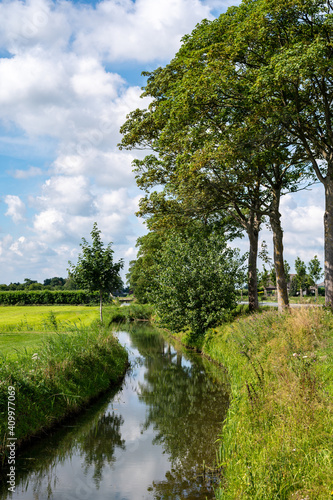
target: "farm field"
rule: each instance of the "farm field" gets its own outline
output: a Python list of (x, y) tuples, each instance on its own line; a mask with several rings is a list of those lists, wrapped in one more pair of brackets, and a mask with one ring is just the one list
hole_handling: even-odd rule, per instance
[(25, 351), (31, 352), (48, 337), (57, 331), (66, 329), (66, 325), (86, 326), (99, 317), (99, 312), (98, 307), (84, 306), (73, 306), (69, 305), (59, 306), (51, 305), (53, 306), (6, 306), (0, 307), (0, 355), (13, 359)]

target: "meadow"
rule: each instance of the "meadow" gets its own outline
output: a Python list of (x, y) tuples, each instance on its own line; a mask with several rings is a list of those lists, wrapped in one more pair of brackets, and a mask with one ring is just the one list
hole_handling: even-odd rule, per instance
[(96, 306), (86, 306), (56, 305), (48, 306), (4, 306), (0, 307), (0, 355), (5, 357), (16, 358), (19, 353), (26, 352), (30, 353), (56, 332), (65, 330), (70, 326), (87, 326), (99, 318), (99, 308)]

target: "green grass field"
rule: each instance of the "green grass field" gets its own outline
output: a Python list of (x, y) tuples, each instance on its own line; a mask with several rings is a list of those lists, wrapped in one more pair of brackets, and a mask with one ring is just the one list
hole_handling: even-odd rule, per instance
[(98, 307), (84, 306), (69, 306), (71, 305), (57, 306), (6, 306), (0, 307), (0, 354), (8, 358), (13, 359), (20, 353), (25, 352), (34, 352), (38, 346), (48, 337), (58, 331), (63, 331), (70, 326), (76, 325), (87, 326), (99, 317), (99, 311)]

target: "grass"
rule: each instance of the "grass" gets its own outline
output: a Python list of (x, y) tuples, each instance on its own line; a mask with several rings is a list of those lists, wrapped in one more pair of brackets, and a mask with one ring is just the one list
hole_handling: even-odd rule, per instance
[(127, 306), (113, 306), (109, 307), (106, 311), (105, 318), (106, 323), (108, 324), (125, 322), (139, 320), (143, 321), (147, 321), (151, 320), (154, 313), (154, 310), (152, 306), (147, 304), (136, 304), (134, 303)]
[(31, 325), (27, 323), (28, 330), (5, 332), (7, 326), (4, 326), (0, 338), (2, 342), (2, 353), (7, 349), (8, 355), (3, 354), (0, 360), (0, 451), (3, 456), (7, 433), (8, 387), (15, 387), (15, 417), (16, 421), (15, 436), (19, 445), (35, 434), (52, 426), (65, 418), (72, 413), (80, 411), (89, 401), (107, 389), (111, 384), (115, 384), (124, 372), (127, 362), (127, 352), (113, 336), (110, 328), (102, 326), (96, 321), (88, 326), (74, 324), (74, 320), (70, 323), (66, 314), (66, 323), (60, 323), (54, 313), (53, 308), (44, 319), (43, 332), (33, 331)]
[[(99, 308), (88, 306), (65, 306), (6, 306), (0, 307), (0, 354), (8, 359), (16, 359), (21, 353), (33, 353), (46, 340), (56, 332), (67, 331), (71, 329), (73, 325), (80, 327), (86, 327), (99, 317)], [(152, 315), (152, 310), (151, 306), (135, 304), (127, 306), (104, 306), (104, 312), (105, 324), (110, 325), (113, 323), (137, 320), (149, 320)]]
[(0, 307), (0, 354), (8, 359), (16, 359), (21, 353), (32, 353), (46, 340), (57, 331), (66, 330), (72, 325), (85, 326), (90, 324), (99, 317), (99, 311), (97, 307), (79, 306), (67, 306), (4, 306)]
[(90, 306), (53, 305), (51, 306), (0, 306), (0, 332), (7, 331), (11, 329), (21, 329), (28, 325), (28, 328), (41, 329), (48, 320), (48, 318), (51, 312), (55, 315), (58, 322), (69, 322), (73, 323), (78, 322), (83, 325), (87, 325), (99, 317), (99, 308)]
[(259, 499), (266, 500), (281, 499), (312, 500), (332, 498), (333, 486), (333, 442), (332, 438), (333, 416), (333, 320), (331, 312), (318, 308), (294, 309), (280, 316), (275, 310), (241, 318), (229, 324), (220, 327), (207, 334), (202, 351), (228, 368), (231, 386), (231, 405), (220, 437), (219, 464), (224, 470), (222, 488), (216, 493), (217, 499)]

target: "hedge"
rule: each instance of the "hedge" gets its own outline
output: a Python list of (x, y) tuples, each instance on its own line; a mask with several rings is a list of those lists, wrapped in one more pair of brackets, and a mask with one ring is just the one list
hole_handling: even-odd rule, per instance
[[(81, 290), (71, 291), (57, 290), (55, 291), (47, 290), (41, 291), (4, 291), (0, 292), (0, 305), (35, 305), (58, 304), (68, 304), (77, 305), (95, 303), (99, 303), (99, 292), (92, 292)], [(108, 294), (105, 294), (104, 300), (108, 300)]]

